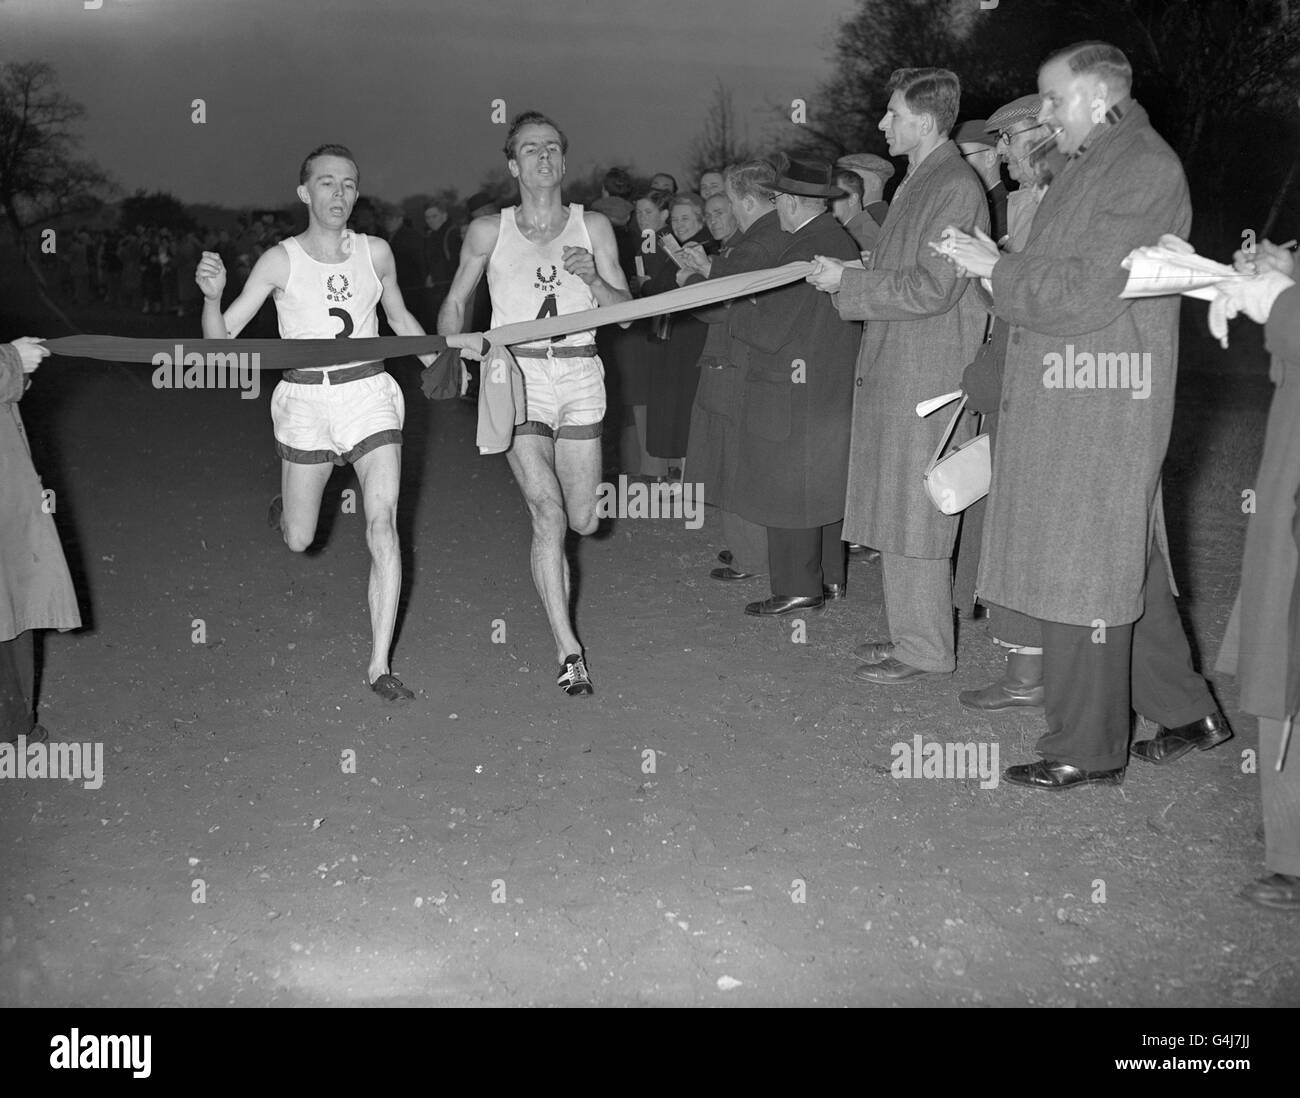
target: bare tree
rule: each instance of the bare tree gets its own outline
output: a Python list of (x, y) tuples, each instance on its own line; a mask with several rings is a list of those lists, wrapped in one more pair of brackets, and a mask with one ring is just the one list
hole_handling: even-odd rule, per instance
[(747, 129), (742, 137), (737, 124), (731, 91), (719, 79), (706, 110), (703, 128), (690, 145), (687, 163), (693, 180), (697, 180), (705, 170), (721, 168), (736, 162), (749, 159), (754, 155), (748, 140)]
[(46, 225), (67, 213), (100, 207), (111, 183), (95, 163), (75, 157), (79, 140), (72, 128), (85, 114), (84, 107), (58, 90), (55, 70), (44, 62), (9, 62), (0, 69), (0, 208), (22, 259), (35, 279), (38, 292), (48, 306), (66, 322), (67, 318), (48, 296), (43, 276), (28, 247), (27, 230)]

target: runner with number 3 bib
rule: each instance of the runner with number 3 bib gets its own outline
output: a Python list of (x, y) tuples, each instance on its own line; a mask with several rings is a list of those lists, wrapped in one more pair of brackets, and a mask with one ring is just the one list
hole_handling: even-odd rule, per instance
[[(294, 553), (306, 550), (315, 537), (323, 491), (335, 464), (353, 463), (360, 483), (371, 562), (368, 595), (373, 641), (366, 683), (386, 702), (409, 702), (415, 695), (391, 671), (389, 660), (401, 583), (401, 563), (396, 526), (404, 405), (401, 389), (379, 361), (360, 361), (322, 368), (287, 371), (273, 393), (272, 412), (276, 449), (282, 460), (281, 494), (272, 503), (269, 521)], [(227, 274), (218, 253), (204, 252), (195, 277), (205, 297), (202, 319), (205, 339), (236, 338), (270, 296), (274, 299), (282, 339), (363, 338), (378, 336), (376, 306), (381, 303), (391, 329), (401, 337), (426, 334), (408, 310), (399, 291), (393, 255), (387, 242), (345, 228), (357, 198), (359, 174), (354, 156), (342, 145), (321, 145), (303, 161), (297, 195), (309, 211), (307, 231), (278, 244), (259, 257), (242, 291), (223, 316), (220, 305)]]

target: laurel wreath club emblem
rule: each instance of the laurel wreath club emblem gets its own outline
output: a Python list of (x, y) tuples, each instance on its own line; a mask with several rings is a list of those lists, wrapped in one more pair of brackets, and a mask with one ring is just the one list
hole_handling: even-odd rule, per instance
[[(327, 299), (333, 302), (344, 302), (353, 296), (350, 291), (350, 282), (345, 274), (335, 273), (328, 276), (326, 281)], [(338, 279), (338, 285), (335, 284)]]

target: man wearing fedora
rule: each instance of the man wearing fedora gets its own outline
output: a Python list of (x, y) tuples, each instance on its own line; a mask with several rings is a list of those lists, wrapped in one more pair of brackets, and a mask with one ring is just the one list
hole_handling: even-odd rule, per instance
[(845, 171), (857, 177), (861, 186), (852, 186), (845, 197), (834, 202), (836, 216), (859, 244), (860, 250), (869, 252), (874, 246), (888, 211), (888, 203), (883, 200), (883, 187), (895, 173), (894, 166), (884, 158), (868, 153), (858, 153), (845, 156), (836, 161), (836, 185), (848, 192), (841, 177)]
[[(895, 194), (877, 244), (863, 269), (847, 268), (840, 259), (824, 255), (807, 281), (832, 295), (841, 318), (867, 321), (853, 382), (853, 421), (844, 531), (848, 539), (880, 550), (889, 638), (860, 645), (854, 653), (864, 661), (854, 679), (882, 686), (910, 682), (956, 669), (950, 562), (959, 519), (939, 512), (924, 491), (922, 473), (946, 430), (947, 414), (921, 419), (914, 413), (917, 402), (957, 389), (963, 372), (983, 339), (987, 315), (974, 290), (929, 245), (950, 224), (988, 229), (989, 215), (983, 187), (947, 136), (959, 110), (960, 88), (956, 75), (946, 69), (899, 69), (891, 76), (888, 108), (879, 125), (888, 139), (890, 155), (908, 157), (909, 171)], [(970, 432), (967, 425), (958, 431), (953, 443), (961, 443)]]
[[(758, 296), (755, 306), (735, 312), (729, 328), (741, 357), (738, 448), (730, 506), (745, 519), (766, 526), (772, 597), (745, 606), (746, 614), (767, 616), (817, 607), (844, 594), (846, 557), (842, 534), (850, 436), (854, 361), (862, 327), (840, 319), (831, 300), (802, 281)], [(774, 266), (809, 260), (820, 253), (847, 263), (860, 255), (854, 241), (828, 211), (828, 201), (842, 194), (833, 183), (830, 162), (798, 157), (782, 157), (772, 187), (785, 245)]]

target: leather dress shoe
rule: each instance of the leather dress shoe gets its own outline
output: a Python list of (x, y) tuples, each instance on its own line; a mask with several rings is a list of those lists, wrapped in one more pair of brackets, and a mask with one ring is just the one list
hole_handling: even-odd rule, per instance
[(1101, 771), (1088, 771), (1067, 764), (1045, 760), (1040, 760), (1033, 763), (1014, 766), (1005, 769), (1004, 776), (1008, 782), (1033, 788), (1054, 791), (1089, 784), (1121, 785), (1125, 771), (1123, 767)]
[(948, 672), (933, 672), (914, 667), (891, 656), (887, 656), (878, 663), (861, 665), (853, 674), (854, 681), (880, 685), (895, 685), (914, 682), (931, 677), (948, 676)]
[(847, 583), (841, 583), (837, 584), (823, 584), (823, 594), (825, 601), (833, 601), (842, 600), (847, 597)]
[(1277, 873), (1258, 879), (1243, 888), (1239, 895), (1243, 898), (1259, 906), (1277, 910), (1300, 912), (1300, 876)]
[(877, 664), (890, 657), (894, 650), (894, 643), (890, 641), (877, 641), (875, 642), (865, 642), (855, 646), (852, 652), (853, 656), (867, 664)]
[(1134, 743), (1131, 748), (1132, 755), (1145, 761), (1160, 765), (1173, 762), (1195, 749), (1203, 751), (1208, 750), (1232, 738), (1233, 733), (1218, 710), (1196, 721), (1170, 729), (1161, 727), (1153, 739)]
[(770, 598), (759, 602), (749, 603), (745, 608), (745, 614), (759, 616), (779, 615), (798, 610), (821, 608), (824, 604), (824, 598), (820, 596), (788, 596), (774, 595)]
[(873, 562), (879, 560), (881, 555), (879, 551), (870, 547), (856, 543), (848, 543), (848, 552), (849, 555), (868, 562)]
[(758, 574), (741, 572), (728, 565), (710, 570), (710, 575), (713, 579), (724, 581), (733, 581), (753, 578)]
[(717, 554), (717, 559), (723, 564), (730, 566), (733, 561), (733, 553), (728, 549), (724, 549)]

